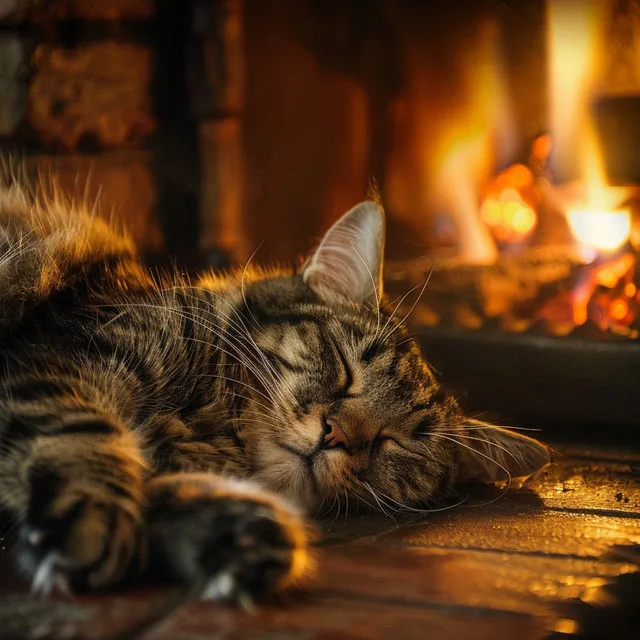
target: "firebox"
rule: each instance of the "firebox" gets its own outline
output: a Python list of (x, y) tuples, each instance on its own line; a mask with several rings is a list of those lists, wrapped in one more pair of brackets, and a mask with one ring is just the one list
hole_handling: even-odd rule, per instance
[(186, 269), (241, 264), (250, 259), (292, 261), (309, 249), (321, 230), (375, 188), (388, 213), (387, 293), (398, 314), (405, 314), (426, 353), (447, 384), (463, 395), (468, 410), (524, 427), (553, 424), (556, 429), (617, 426), (629, 433), (640, 424), (639, 387), (634, 372), (640, 353), (640, 200), (640, 3), (636, 0), (477, 0), (472, 3), (428, 3), (406, 0), (275, 0), (165, 0), (14, 0), (0, 4), (0, 133), (3, 147), (28, 169), (54, 175), (62, 190), (90, 202), (127, 228), (151, 261), (175, 260)]

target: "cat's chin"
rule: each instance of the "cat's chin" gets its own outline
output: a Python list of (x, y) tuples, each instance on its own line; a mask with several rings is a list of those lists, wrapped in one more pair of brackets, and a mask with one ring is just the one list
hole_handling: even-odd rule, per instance
[(255, 455), (255, 471), (252, 478), (263, 487), (283, 495), (292, 502), (310, 512), (317, 507), (319, 500), (317, 493), (317, 482), (312, 470), (299, 455), (292, 451), (284, 449), (275, 443), (262, 440), (260, 450)]

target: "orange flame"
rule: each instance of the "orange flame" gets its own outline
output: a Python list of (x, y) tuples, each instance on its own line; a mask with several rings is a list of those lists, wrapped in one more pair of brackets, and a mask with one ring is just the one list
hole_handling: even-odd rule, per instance
[[(432, 191), (436, 206), (450, 214), (458, 230), (460, 257), (470, 263), (493, 263), (499, 256), (494, 239), (481, 219), (480, 206), (480, 195), (491, 178), (496, 163), (505, 160), (501, 155), (510, 156), (513, 139), (512, 118), (500, 57), (498, 22), (489, 20), (478, 29), (477, 42), (462, 54), (468, 56), (466, 68), (465, 89), (468, 98), (453, 112), (449, 114), (450, 120), (442, 122), (442, 136), (439, 146), (438, 161), (434, 167)], [(527, 213), (514, 213), (518, 224), (528, 225)]]
[(583, 245), (599, 251), (615, 251), (628, 239), (631, 231), (631, 220), (629, 212), (621, 208), (621, 204), (628, 195), (628, 189), (609, 186), (594, 126), (589, 110), (592, 99), (602, 87), (601, 77), (605, 59), (605, 28), (611, 16), (609, 3), (598, 0), (550, 0), (547, 4), (550, 71), (550, 118), (554, 147), (554, 164), (559, 171), (570, 174), (577, 170), (582, 188), (580, 195), (564, 202), (566, 216), (576, 239)]

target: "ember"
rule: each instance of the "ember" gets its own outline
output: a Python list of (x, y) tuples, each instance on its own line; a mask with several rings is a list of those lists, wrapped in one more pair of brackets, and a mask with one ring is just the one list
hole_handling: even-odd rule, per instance
[(489, 228), (498, 242), (520, 242), (527, 238), (536, 226), (538, 217), (535, 208), (537, 201), (535, 189), (533, 172), (527, 167), (519, 163), (510, 167), (496, 178), (487, 195), (481, 207), (480, 213), (482, 219)]

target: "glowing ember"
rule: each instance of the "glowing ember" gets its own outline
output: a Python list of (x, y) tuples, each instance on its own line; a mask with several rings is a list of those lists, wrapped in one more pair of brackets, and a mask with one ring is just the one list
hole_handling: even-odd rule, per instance
[(537, 214), (534, 207), (534, 177), (532, 172), (527, 166), (516, 164), (511, 166), (497, 176), (490, 185), (480, 211), (482, 220), (489, 228), (496, 239), (501, 243), (520, 242), (529, 236), (537, 224)]
[(626, 301), (622, 299), (618, 299), (611, 304), (610, 310), (610, 314), (612, 318), (619, 321), (623, 321), (627, 316), (629, 311), (629, 307)]
[(537, 218), (535, 211), (528, 205), (521, 200), (516, 192), (504, 191), (497, 200), (492, 198), (486, 200), (482, 205), (481, 214), (483, 220), (489, 227), (498, 241), (503, 242), (517, 242), (526, 238), (536, 225)]
[(579, 242), (586, 246), (603, 251), (614, 251), (624, 244), (629, 237), (631, 229), (631, 217), (628, 211), (602, 211), (574, 210), (567, 213), (572, 230)]

